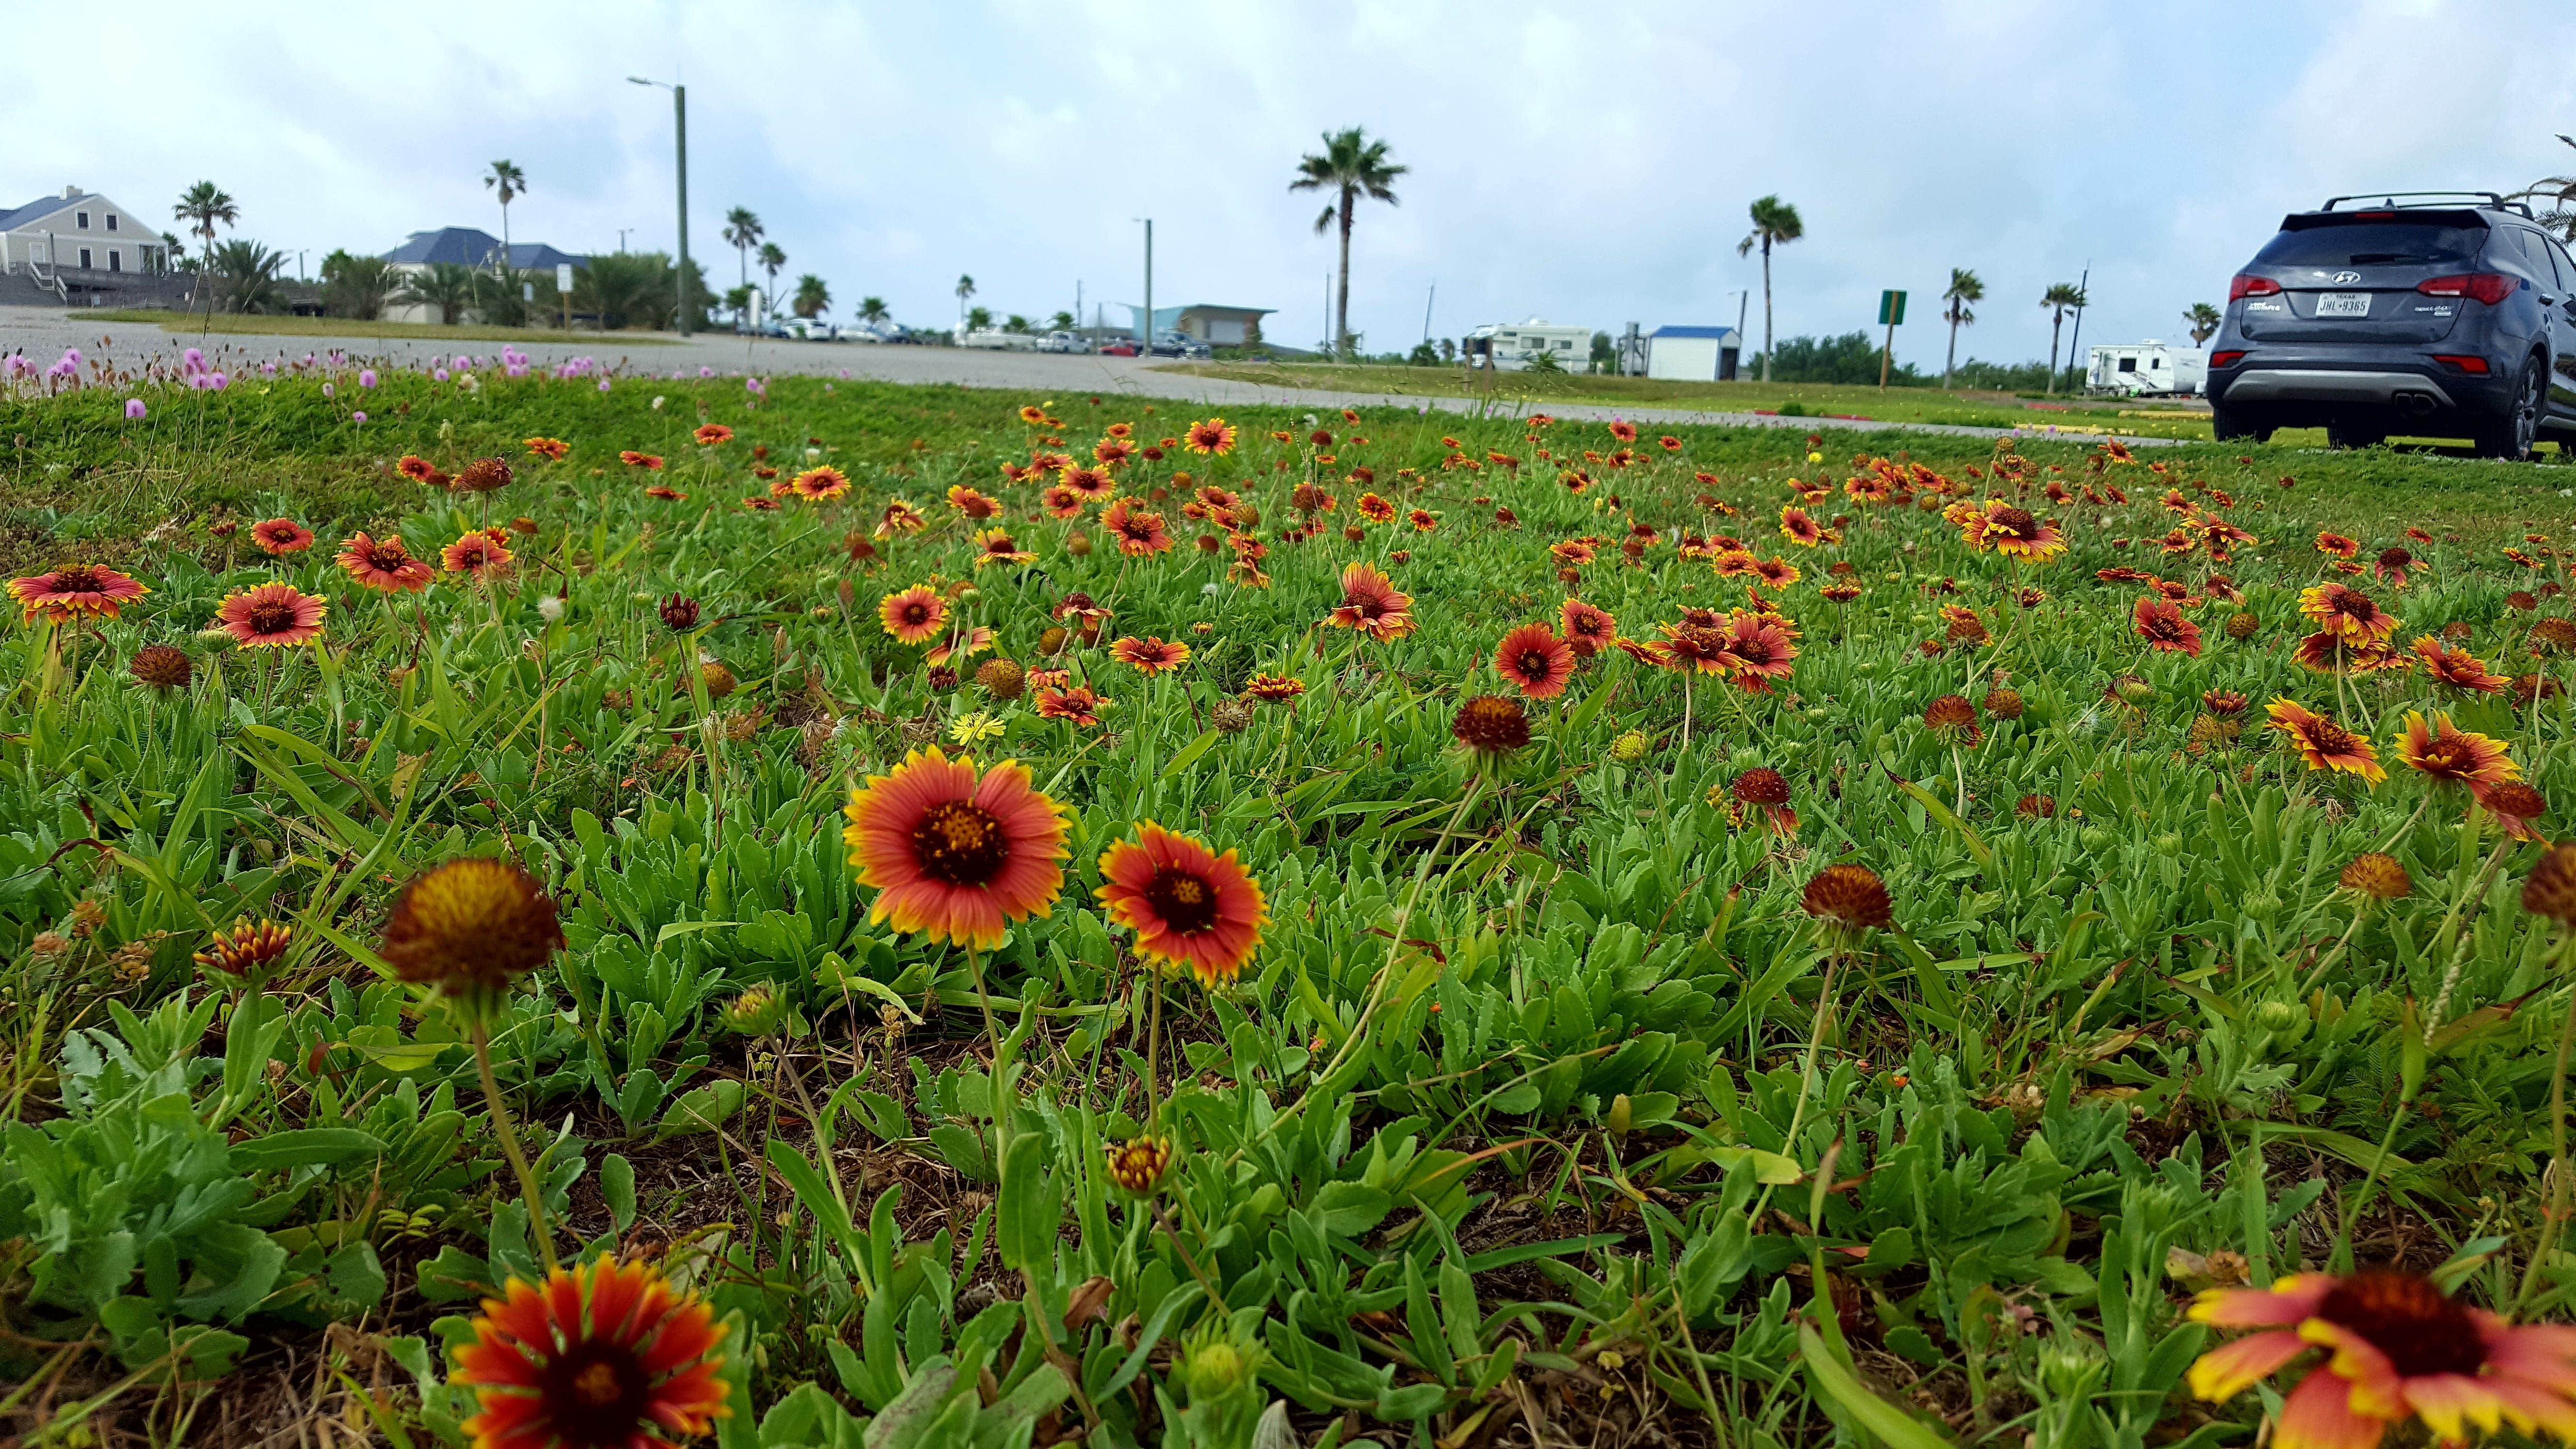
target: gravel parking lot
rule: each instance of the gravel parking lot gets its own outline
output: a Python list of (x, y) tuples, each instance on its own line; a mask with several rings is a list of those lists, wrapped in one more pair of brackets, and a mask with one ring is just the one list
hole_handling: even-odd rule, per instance
[[(805, 375), (999, 389), (1051, 396), (1081, 393), (1119, 394), (1184, 401), (1215, 407), (1262, 404), (1318, 408), (1398, 406), (1458, 413), (1476, 412), (1482, 405), (1471, 399), (1282, 388), (1168, 371), (1146, 359), (898, 345), (811, 342), (703, 335), (683, 341), (669, 334), (647, 334), (649, 341), (602, 333), (595, 343), (532, 342), (518, 349), (543, 368), (584, 356), (629, 373)], [(445, 343), (421, 339), (169, 332), (152, 324), (96, 322), (59, 309), (0, 307), (0, 357), (15, 353), (49, 365), (71, 347), (126, 369), (171, 360), (192, 344), (218, 369), (234, 371), (334, 350), (393, 365), (412, 365), (461, 354), (489, 357), (504, 344), (488, 341)], [(1622, 408), (1570, 403), (1545, 406), (1555, 416), (1596, 420), (1618, 417), (1642, 423), (1880, 430), (1895, 428), (1973, 436), (2003, 436), (2005, 430), (1949, 425), (1906, 425), (1665, 408)]]

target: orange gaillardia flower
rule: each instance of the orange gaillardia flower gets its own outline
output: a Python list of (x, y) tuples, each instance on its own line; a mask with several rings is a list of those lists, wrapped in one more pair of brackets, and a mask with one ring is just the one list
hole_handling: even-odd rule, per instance
[(2369, 741), (2283, 697), (2275, 700), (2267, 708), (2270, 727), (2283, 733), (2312, 769), (2351, 772), (2374, 786), (2386, 776)]
[(1137, 669), (1141, 673), (1148, 676), (1177, 670), (1190, 656), (1192, 649), (1185, 643), (1163, 641), (1159, 637), (1139, 638), (1128, 636), (1115, 641), (1110, 650), (1112, 657)]
[(968, 485), (952, 485), (947, 494), (948, 500), (954, 508), (970, 520), (981, 521), (989, 519), (1000, 513), (1001, 504)]
[(709, 1431), (714, 1419), (730, 1415), (721, 1349), (726, 1330), (703, 1301), (673, 1289), (656, 1268), (606, 1259), (552, 1272), (542, 1288), (514, 1278), (502, 1299), (487, 1299), (472, 1326), (475, 1341), (456, 1349), (453, 1382), (474, 1388), (481, 1412), (464, 1425), (478, 1449), (661, 1449)]
[(542, 964), (565, 944), (555, 903), (537, 880), (511, 860), (485, 857), (458, 857), (417, 876), (398, 897), (377, 952), (404, 981), (433, 986), (446, 995), (471, 1001), (488, 999)]
[(1135, 932), (1137, 954), (1175, 968), (1186, 968), (1205, 987), (1236, 980), (1256, 948), (1269, 912), (1262, 891), (1231, 850), (1220, 856), (1202, 842), (1147, 821), (1139, 823), (1137, 840), (1113, 845), (1099, 860), (1102, 882), (1096, 895), (1111, 919)]
[(43, 616), (58, 624), (90, 616), (117, 618), (123, 605), (142, 597), (150, 591), (135, 579), (116, 570), (96, 565), (74, 564), (42, 574), (13, 579), (6, 585), (8, 596), (22, 606), (26, 623)]
[(844, 838), (861, 883), (879, 889), (870, 922), (890, 920), (897, 931), (985, 950), (1000, 945), (1009, 922), (1048, 914), (1062, 888), (1067, 824), (1062, 807), (1032, 787), (1029, 771), (1010, 760), (979, 774), (970, 759), (951, 760), (935, 745), (926, 752), (913, 752), (887, 776), (872, 776), (849, 800)]
[(1125, 1142), (1105, 1144), (1108, 1171), (1111, 1179), (1120, 1189), (1140, 1196), (1151, 1192), (1158, 1185), (1169, 1165), (1172, 1154), (1169, 1140), (1147, 1134)]
[(569, 455), (570, 446), (561, 440), (548, 436), (537, 436), (524, 439), (523, 445), (531, 455), (545, 458), (552, 461), (561, 461)]
[(619, 455), (621, 462), (629, 466), (653, 470), (662, 468), (664, 461), (661, 457), (632, 450), (622, 450)]
[(442, 550), (442, 562), (448, 572), (465, 574), (480, 579), (489, 571), (506, 567), (512, 558), (511, 550), (490, 532), (467, 532)]
[(250, 531), (252, 539), (263, 551), (274, 557), (309, 550), (314, 541), (314, 535), (300, 524), (285, 518), (274, 518), (255, 524)]
[(937, 636), (947, 621), (948, 611), (945, 600), (928, 585), (919, 584), (884, 596), (877, 611), (885, 633), (903, 644), (920, 644)]
[(694, 441), (702, 446), (715, 446), (731, 441), (734, 436), (733, 430), (725, 425), (711, 422), (702, 425), (693, 432)]
[(1578, 657), (1588, 657), (1618, 638), (1615, 619), (1610, 613), (1586, 601), (1568, 598), (1561, 606), (1560, 619), (1565, 640)]
[(2343, 584), (2332, 582), (2302, 590), (2300, 611), (2316, 623), (2320, 632), (2335, 636), (2351, 646), (2364, 647), (2388, 641), (2399, 621), (2360, 591)]
[(1192, 423), (1185, 434), (1184, 444), (1191, 452), (1204, 456), (1221, 456), (1231, 451), (1236, 443), (1237, 429), (1219, 416)]
[(2401, 761), (2437, 784), (2464, 784), (2476, 789), (2490, 788), (2520, 778), (2520, 767), (2508, 757), (2504, 743), (2486, 735), (2458, 730), (2447, 715), (2436, 714), (2430, 724), (2420, 712), (2408, 712), (2398, 748)]
[(1295, 677), (1262, 672), (1253, 676), (1247, 683), (1243, 693), (1245, 697), (1268, 703), (1288, 703), (1302, 695), (1306, 688), (1303, 681)]
[(308, 644), (322, 635), (325, 600), (302, 592), (289, 583), (275, 582), (228, 594), (219, 606), (216, 623), (242, 648), (287, 647)]
[(1099, 710), (1108, 703), (1086, 685), (1066, 688), (1040, 688), (1035, 697), (1035, 714), (1042, 719), (1058, 719), (1083, 729), (1099, 724)]
[(2160, 597), (2140, 598), (2135, 604), (2133, 618), (2135, 632), (2151, 649), (2169, 652), (2182, 652), (2195, 658), (2200, 654), (2202, 642), (2199, 626), (2184, 615), (2173, 601)]
[(1173, 545), (1160, 512), (1138, 508), (1131, 499), (1121, 497), (1111, 503), (1102, 514), (1100, 522), (1117, 540), (1121, 553), (1129, 557), (1149, 557), (1169, 552)]
[(362, 531), (346, 541), (334, 561), (353, 580), (367, 588), (385, 593), (426, 590), (436, 574), (426, 562), (412, 556), (403, 540), (395, 534), (378, 541)]
[(1809, 880), (1802, 893), (1801, 907), (1807, 914), (1836, 929), (1853, 932), (1890, 926), (1893, 920), (1891, 899), (1880, 876), (1869, 867), (1854, 863), (1830, 865)]
[(789, 490), (797, 497), (809, 502), (837, 499), (847, 493), (850, 487), (849, 478), (838, 469), (829, 465), (819, 465), (799, 473), (790, 481)]
[(1498, 695), (1479, 695), (1466, 700), (1453, 717), (1452, 735), (1474, 755), (1490, 757), (1509, 753), (1524, 747), (1530, 742), (1532, 733), (1526, 712), (1517, 701)]
[(2527, 1435), (2543, 1428), (2563, 1439), (2576, 1429), (2576, 1330), (2553, 1326), (2514, 1326), (2500, 1316), (2459, 1304), (2426, 1277), (2394, 1269), (2366, 1269), (2345, 1277), (2311, 1273), (2287, 1275), (2268, 1288), (2214, 1289), (2201, 1293), (2188, 1316), (2212, 1327), (2263, 1329), (2212, 1350), (2193, 1363), (2186, 1379), (2195, 1396), (2212, 1402), (2233, 1398), (2312, 1350), (2327, 1351), (2285, 1395), (2273, 1441), (2283, 1449), (2377, 1449), (2389, 1427), (2418, 1418), (2445, 1443), (2466, 1443), (2475, 1429), (2491, 1431), (2507, 1423)]
[(2413, 883), (2402, 863), (2382, 852), (2365, 852), (2357, 855), (2343, 867), (2338, 876), (2340, 886), (2361, 896), (2380, 901), (2401, 899), (2412, 893)]
[(1006, 528), (993, 528), (976, 532), (973, 540), (976, 550), (974, 566), (979, 568), (992, 564), (1020, 565), (1033, 562), (1036, 556), (1018, 544)]
[(2053, 522), (2037, 518), (2030, 511), (2000, 499), (1992, 499), (1962, 525), (1964, 538), (1976, 551), (1991, 551), (2015, 558), (2042, 562), (2065, 550), (2065, 542)]
[(2545, 843), (2545, 838), (2532, 824), (2546, 809), (2545, 798), (2527, 782), (2516, 780), (2489, 787), (2472, 787), (2472, 793), (2478, 804), (2497, 820), (2502, 829), (2515, 839), (2533, 843)]
[(1358, 629), (1381, 642), (1390, 642), (1414, 631), (1410, 596), (1396, 590), (1388, 577), (1366, 563), (1354, 561), (1346, 566), (1339, 577), (1345, 600), (1325, 621), (1329, 626)]
[(1570, 644), (1545, 625), (1533, 623), (1517, 627), (1502, 637), (1493, 661), (1498, 672), (1531, 698), (1552, 698), (1563, 694), (1574, 672), (1575, 656)]
[(283, 956), (291, 944), (295, 933), (292, 927), (264, 918), (255, 924), (246, 917), (239, 918), (230, 932), (220, 929), (213, 931), (206, 948), (193, 954), (193, 961), (202, 968), (232, 980), (246, 980)]
[(2501, 693), (2509, 682), (2505, 677), (2490, 673), (2482, 661), (2465, 651), (2449, 649), (2438, 637), (2427, 635), (2416, 639), (2410, 648), (2429, 676), (2447, 687), (2475, 693)]

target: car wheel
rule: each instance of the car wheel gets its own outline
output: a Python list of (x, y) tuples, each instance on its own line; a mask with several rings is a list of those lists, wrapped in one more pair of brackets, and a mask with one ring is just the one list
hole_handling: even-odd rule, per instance
[(2540, 360), (2535, 357), (2526, 361), (2509, 411), (2480, 430), (2475, 439), (2477, 451), (2484, 455), (2510, 461), (2525, 461), (2529, 459), (2538, 434), (2545, 387), (2545, 375)]
[(2367, 448), (2383, 443), (2387, 436), (2387, 429), (2375, 425), (2355, 423), (2330, 423), (2326, 429), (2329, 448), (2338, 450)]
[(2212, 411), (2214, 438), (2219, 441), (2246, 439), (2259, 443), (2269, 442), (2275, 428), (2267, 424), (2259, 423), (2239, 412), (2222, 407), (2216, 407)]

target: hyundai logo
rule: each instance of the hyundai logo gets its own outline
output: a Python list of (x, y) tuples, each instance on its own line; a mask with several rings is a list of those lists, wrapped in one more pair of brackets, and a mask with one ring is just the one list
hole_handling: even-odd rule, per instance
[(2362, 280), (2361, 274), (2356, 271), (2345, 270), (2334, 273), (2330, 279), (2332, 284), (2340, 285), (2357, 283)]

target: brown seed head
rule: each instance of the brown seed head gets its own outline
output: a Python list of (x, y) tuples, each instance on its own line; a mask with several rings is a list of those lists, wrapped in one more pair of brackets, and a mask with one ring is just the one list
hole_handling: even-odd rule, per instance
[(513, 481), (513, 471), (500, 457), (478, 459), (468, 464), (457, 473), (450, 484), (452, 491), (460, 493), (481, 493), (494, 491), (507, 486)]
[(985, 662), (977, 671), (976, 678), (978, 685), (992, 698), (998, 701), (1007, 701), (1019, 698), (1025, 690), (1025, 672), (1019, 664), (1009, 659), (997, 658)]
[(1951, 694), (1937, 698), (1926, 707), (1923, 717), (1925, 726), (1941, 737), (1955, 739), (1976, 728), (1976, 712), (1974, 707), (1963, 695)]
[(451, 997), (494, 994), (539, 966), (565, 944), (555, 903), (539, 884), (513, 861), (463, 856), (416, 877), (397, 900), (378, 952), (405, 981), (434, 986)]
[(2022, 796), (2015, 804), (2016, 814), (2022, 817), (2045, 820), (2053, 818), (2057, 812), (2057, 803), (2051, 795), (2034, 793)]
[(2000, 720), (2017, 720), (2025, 713), (2025, 702), (2019, 692), (2006, 688), (1997, 688), (1988, 692), (1983, 701), (1983, 707), (1988, 714)]
[(1736, 801), (1746, 805), (1767, 807), (1785, 805), (1790, 801), (1790, 790), (1784, 778), (1777, 770), (1762, 767), (1745, 771), (1732, 782), (1731, 793)]
[(1875, 871), (1863, 865), (1847, 863), (1827, 867), (1810, 880), (1803, 891), (1802, 908), (1811, 916), (1832, 925), (1854, 930), (1889, 926), (1892, 922), (1892, 906), (1883, 881)]
[(2552, 845), (2532, 870), (2525, 883), (2522, 899), (2526, 911), (2552, 918), (2564, 925), (2576, 924), (2576, 840)]
[(1218, 731), (1229, 734), (1238, 733), (1250, 726), (1255, 714), (1255, 706), (1248, 700), (1231, 698), (1218, 701), (1211, 710), (1211, 722)]
[(2402, 899), (2412, 893), (2412, 881), (2403, 865), (2393, 857), (2379, 852), (2365, 852), (2354, 857), (2339, 873), (2339, 885), (2364, 896), (2384, 901)]
[(2249, 610), (2237, 612), (2228, 618), (2224, 631), (2228, 638), (2240, 642), (2251, 638), (2259, 631), (2261, 623), (2260, 616)]
[(1069, 636), (1067, 630), (1060, 626), (1050, 626), (1041, 633), (1038, 645), (1039, 654), (1046, 657), (1053, 657), (1062, 652)]
[(132, 677), (142, 684), (164, 690), (186, 688), (193, 679), (193, 662), (185, 652), (173, 646), (154, 644), (137, 651), (129, 666)]
[(719, 699), (728, 696), (737, 686), (737, 679), (723, 663), (715, 661), (707, 661), (701, 665), (699, 674), (710, 699)]
[(1526, 713), (1518, 701), (1499, 695), (1481, 695), (1469, 699), (1461, 706), (1453, 720), (1453, 736), (1470, 750), (1480, 754), (1497, 755), (1520, 749), (1531, 741), (1531, 729)]

